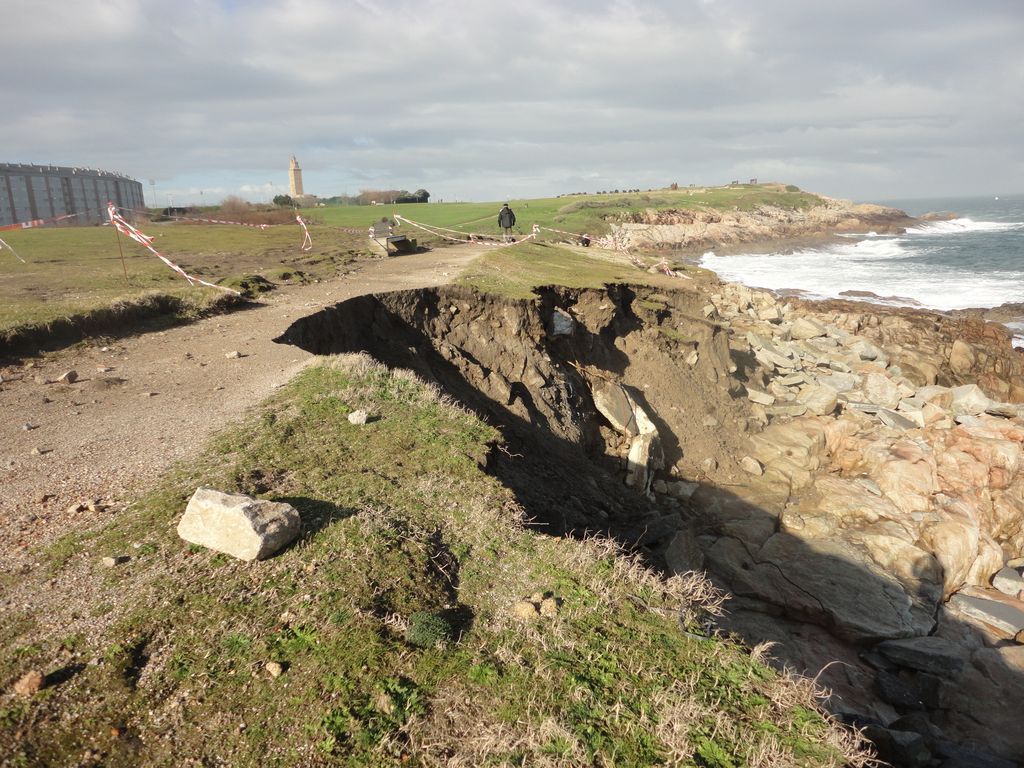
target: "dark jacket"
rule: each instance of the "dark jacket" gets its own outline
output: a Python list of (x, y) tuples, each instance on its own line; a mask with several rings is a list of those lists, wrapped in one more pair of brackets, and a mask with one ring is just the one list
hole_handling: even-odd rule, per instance
[(500, 228), (510, 228), (514, 226), (516, 222), (516, 218), (514, 212), (508, 206), (504, 206), (499, 213), (498, 222)]

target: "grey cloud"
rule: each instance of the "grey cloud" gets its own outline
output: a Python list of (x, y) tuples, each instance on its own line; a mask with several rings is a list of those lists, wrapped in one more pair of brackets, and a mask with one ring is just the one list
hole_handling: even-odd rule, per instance
[(311, 191), (327, 194), (375, 185), (426, 186), (437, 196), (486, 199), (620, 186), (651, 186), (675, 181), (720, 182), (741, 176), (773, 177), (833, 195), (875, 198), (1012, 188), (1019, 178), (1024, 85), (1023, 16), (1013, 2), (929, 2), (836, 4), (726, 0), (711, 2), (523, 2), (499, 5), (454, 0), (331, 2), (324, 0), (231, 1), (84, 0), (79, 3), (14, 1), (5, 18), (4, 64), (18, 63), (31, 76), (0, 81), (0, 99), (15, 107), (0, 127), (0, 141), (13, 160), (108, 166), (169, 187), (227, 188), (226, 179), (261, 190), (274, 177), (283, 187), (288, 154), (298, 153)]

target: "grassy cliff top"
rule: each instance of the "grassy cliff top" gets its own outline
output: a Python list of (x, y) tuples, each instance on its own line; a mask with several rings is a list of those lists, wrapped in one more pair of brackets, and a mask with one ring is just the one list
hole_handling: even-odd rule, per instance
[[(779, 676), (754, 654), (724, 639), (703, 636), (701, 616), (718, 610), (719, 597), (700, 576), (659, 578), (606, 541), (558, 539), (526, 529), (513, 495), (479, 466), (498, 433), (406, 373), (390, 371), (362, 356), (349, 356), (307, 369), (242, 425), (229, 431), (105, 527), (73, 533), (37, 554), (41, 566), (4, 581), (7, 604), (0, 634), (0, 763), (12, 765), (221, 765), (244, 766), (530, 765), (837, 766), (863, 764), (848, 734), (833, 726), (816, 706), (809, 685)], [(301, 539), (270, 560), (246, 564), (182, 542), (174, 530), (189, 495), (199, 484), (289, 502), (302, 514)], [(10, 684), (28, 669), (41, 669), (48, 684), (31, 699), (13, 696)], [(360, 407), (377, 417), (364, 426), (350, 425), (347, 415)], [(101, 558), (126, 556), (128, 560), (108, 569)]]

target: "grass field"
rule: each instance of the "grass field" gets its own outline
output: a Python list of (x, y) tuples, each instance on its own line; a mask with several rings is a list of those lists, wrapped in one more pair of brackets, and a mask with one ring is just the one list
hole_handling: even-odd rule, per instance
[[(704, 207), (719, 210), (750, 210), (763, 204), (788, 209), (803, 209), (821, 203), (819, 196), (773, 184), (728, 187), (664, 190), (636, 193), (616, 193), (507, 201), (517, 214), (517, 228), (527, 235), (533, 224), (597, 236), (606, 233), (615, 217), (625, 212), (646, 209), (682, 209)], [(311, 214), (326, 224), (353, 227), (368, 227), (382, 217), (397, 213), (409, 219), (434, 226), (498, 236), (497, 215), (503, 201), (486, 203), (453, 203), (331, 207), (316, 209)]]
[[(141, 246), (104, 226), (31, 229), (6, 232), (4, 239), (27, 261), (21, 264), (8, 249), (0, 249), (0, 344), (28, 328), (46, 329), (57, 320), (90, 316), (111, 307), (169, 297), (177, 301), (179, 320), (200, 314), (221, 296), (217, 290), (191, 286)], [(445, 203), (316, 208), (302, 211), (310, 222), (314, 249), (306, 254), (300, 250), (301, 232), (297, 225), (283, 225), (262, 230), (235, 226), (176, 223), (139, 223), (143, 232), (154, 237), (157, 250), (192, 274), (231, 287), (261, 290), (276, 284), (328, 278), (355, 258), (381, 253), (362, 233), (373, 223), (396, 213), (428, 225), (497, 236), (497, 213), (501, 203)], [(705, 207), (720, 210), (749, 210), (762, 204), (791, 209), (808, 207), (821, 202), (819, 197), (777, 185), (740, 185), (736, 187), (669, 190), (509, 201), (517, 214), (520, 236), (529, 234), (533, 224), (597, 236), (606, 233), (618, 216), (637, 210)], [(536, 243), (507, 249), (487, 257), (467, 277), (468, 282), (482, 289), (526, 296), (531, 285), (554, 282), (572, 285), (597, 285), (622, 276), (624, 270), (579, 253), (537, 250), (566, 240), (565, 236), (543, 231)], [(451, 242), (405, 225), (400, 231), (428, 247), (445, 247)]]
[[(0, 249), (0, 338), (23, 326), (45, 325), (61, 318), (93, 312), (117, 304), (156, 294), (182, 298), (199, 311), (222, 294), (214, 289), (194, 287), (136, 242), (118, 236), (110, 226), (29, 229), (4, 233), (4, 239), (27, 262), (21, 263), (8, 249)], [(154, 238), (154, 248), (193, 275), (231, 287), (243, 287), (247, 276), (260, 275), (271, 282), (290, 282), (330, 277), (342, 266), (369, 250), (365, 238), (326, 229), (317, 233), (312, 252), (300, 251), (301, 231), (297, 225), (258, 229), (244, 227), (169, 223), (141, 223), (141, 230)]]

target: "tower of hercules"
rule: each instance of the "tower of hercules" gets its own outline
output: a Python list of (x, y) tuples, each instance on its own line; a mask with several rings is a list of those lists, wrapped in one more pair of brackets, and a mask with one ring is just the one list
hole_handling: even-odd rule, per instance
[(295, 156), (292, 154), (289, 169), (289, 181), (290, 197), (295, 198), (304, 196), (302, 177), (302, 171)]

